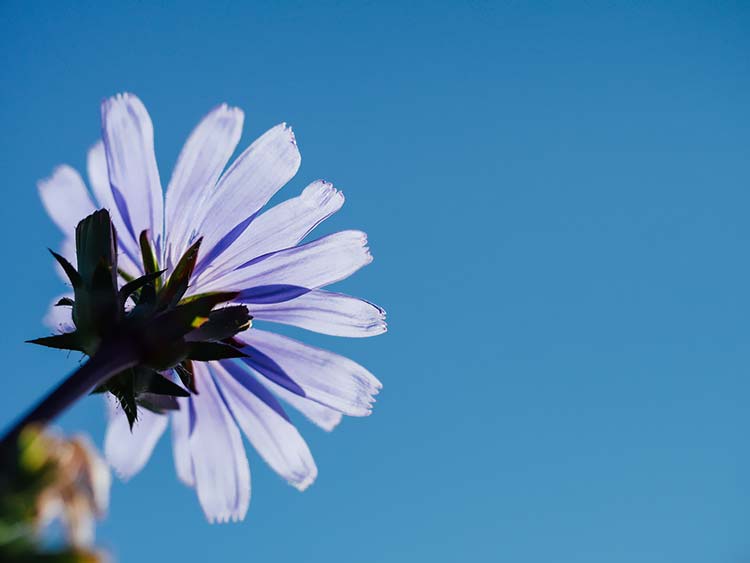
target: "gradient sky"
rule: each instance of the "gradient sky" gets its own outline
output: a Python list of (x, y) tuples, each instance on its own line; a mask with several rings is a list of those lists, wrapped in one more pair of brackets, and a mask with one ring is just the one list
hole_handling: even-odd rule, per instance
[[(161, 173), (165, 184), (184, 139), (203, 113), (224, 100), (246, 110), (242, 147), (281, 120), (293, 125), (304, 159), (299, 174), (280, 195), (289, 198), (314, 179), (325, 177), (346, 193), (348, 203), (318, 233), (351, 227), (368, 231), (375, 262), (338, 287), (377, 302), (389, 311), (389, 334), (355, 341), (306, 334), (305, 340), (346, 354), (370, 368), (385, 384), (372, 417), (346, 420), (330, 435), (300, 420), (321, 472), (317, 482), (303, 494), (288, 486), (251, 451), (253, 495), (247, 521), (233, 525), (207, 525), (194, 493), (175, 479), (169, 440), (163, 439), (146, 469), (127, 484), (114, 484), (111, 513), (98, 538), (123, 561), (442, 562), (474, 561), (611, 563), (750, 561), (749, 327), (750, 251), (750, 4), (739, 2), (364, 2), (207, 2), (203, 3), (13, 2), (0, 2), (0, 169), (3, 174), (0, 231), (4, 254), (0, 307), (5, 321), (0, 350), (5, 361), (0, 421), (4, 426), (74, 368), (79, 358), (22, 343), (47, 332), (40, 322), (49, 301), (63, 289), (45, 249), (60, 239), (38, 200), (35, 183), (64, 161), (82, 170), (87, 149), (98, 136), (98, 102), (119, 90), (136, 92), (151, 112)], [(100, 399), (87, 397), (60, 421), (66, 430), (88, 430), (100, 444), (105, 414)]]

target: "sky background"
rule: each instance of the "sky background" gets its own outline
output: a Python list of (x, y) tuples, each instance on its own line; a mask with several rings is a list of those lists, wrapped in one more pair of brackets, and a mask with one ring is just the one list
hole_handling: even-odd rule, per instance
[[(243, 524), (208, 525), (193, 492), (176, 481), (169, 439), (162, 439), (146, 469), (127, 484), (114, 484), (110, 517), (100, 528), (99, 541), (124, 561), (457, 562), (466, 561), (618, 563), (750, 562), (750, 349), (748, 342), (750, 271), (750, 4), (739, 2), (417, 2), (286, 2), (204, 3), (12, 2), (0, 1), (0, 168), (2, 175), (0, 225), (4, 265), (0, 289), (2, 376), (0, 423), (6, 425), (75, 367), (79, 358), (22, 343), (47, 332), (40, 321), (51, 298), (63, 290), (46, 249), (61, 240), (38, 200), (35, 183), (63, 161), (83, 170), (86, 150), (98, 136), (100, 99), (128, 90), (142, 98), (154, 121), (157, 157), (165, 186), (183, 141), (203, 114), (222, 101), (247, 112), (241, 148), (283, 120), (293, 125), (304, 160), (298, 175), (279, 195), (290, 198), (317, 177), (330, 180), (347, 195), (347, 204), (315, 234), (353, 227), (368, 231), (375, 262), (338, 287), (382, 305), (390, 314), (386, 336), (356, 341), (306, 334), (305, 340), (349, 356), (371, 369), (385, 384), (372, 417), (346, 420), (330, 435), (300, 420), (321, 472), (316, 483), (302, 494), (285, 484), (249, 449), (253, 486), (250, 510)], [(101, 444), (105, 409), (98, 398), (86, 398), (60, 421), (66, 430), (87, 430)]]

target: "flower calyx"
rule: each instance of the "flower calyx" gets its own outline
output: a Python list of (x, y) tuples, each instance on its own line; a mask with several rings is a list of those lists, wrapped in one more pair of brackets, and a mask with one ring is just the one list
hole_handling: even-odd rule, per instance
[[(233, 337), (251, 326), (252, 317), (244, 305), (224, 305), (236, 298), (238, 292), (213, 292), (186, 296), (200, 250), (201, 239), (191, 245), (167, 277), (159, 265), (146, 231), (139, 236), (144, 274), (136, 278), (118, 270), (116, 232), (107, 210), (99, 210), (82, 220), (76, 228), (77, 269), (61, 255), (50, 251), (69, 278), (75, 297), (61, 299), (55, 306), (71, 307), (75, 330), (28, 341), (48, 347), (79, 351), (89, 356), (96, 354), (104, 342), (122, 341), (134, 349), (138, 359), (137, 365), (110, 378), (97, 387), (93, 392), (110, 392), (117, 398), (132, 426), (136, 419), (138, 405), (158, 413), (178, 408), (176, 398), (198, 392), (191, 362), (245, 357)], [(171, 378), (174, 373), (177, 377), (184, 387)], [(119, 286), (118, 276), (126, 282)]]

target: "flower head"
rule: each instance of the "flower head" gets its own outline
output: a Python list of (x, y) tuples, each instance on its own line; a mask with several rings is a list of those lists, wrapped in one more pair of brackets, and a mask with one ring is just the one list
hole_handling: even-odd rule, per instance
[[(225, 168), (240, 138), (244, 114), (223, 104), (209, 113), (198, 125), (185, 144), (163, 198), (153, 145), (153, 128), (146, 109), (137, 97), (125, 93), (102, 103), (102, 140), (88, 152), (88, 172), (92, 195), (74, 169), (63, 165), (39, 185), (41, 197), (49, 214), (67, 236), (60, 254), (72, 261), (74, 227), (80, 219), (100, 206), (109, 209), (117, 236), (119, 285), (163, 269), (162, 281), (173, 278), (184, 258), (198, 244), (181, 297), (186, 300), (202, 294), (231, 293), (231, 306), (246, 307), (255, 320), (292, 325), (330, 335), (353, 337), (373, 336), (385, 332), (384, 311), (371, 303), (322, 288), (349, 276), (372, 260), (364, 233), (346, 230), (302, 244), (314, 227), (341, 208), (344, 196), (328, 182), (315, 181), (299, 195), (262, 212), (269, 199), (296, 174), (301, 159), (292, 130), (283, 123), (267, 131)], [(169, 415), (140, 401), (139, 418), (131, 430), (123, 411), (111, 402), (104, 454), (123, 479), (134, 475), (145, 465), (154, 446), (171, 420), (174, 457), (178, 478), (195, 489), (208, 519), (221, 521), (244, 518), (250, 499), (250, 475), (240, 430), (272, 468), (301, 491), (313, 482), (318, 472), (309, 449), (285, 412), (282, 400), (328, 431), (335, 427), (343, 415), (366, 416), (381, 385), (369, 371), (347, 358), (253, 326), (227, 340), (242, 358), (192, 355), (194, 362), (178, 361), (176, 371), (191, 394), (176, 399)], [(60, 332), (72, 332), (70, 308), (53, 307), (46, 320)], [(196, 331), (200, 340), (210, 340), (209, 325)]]

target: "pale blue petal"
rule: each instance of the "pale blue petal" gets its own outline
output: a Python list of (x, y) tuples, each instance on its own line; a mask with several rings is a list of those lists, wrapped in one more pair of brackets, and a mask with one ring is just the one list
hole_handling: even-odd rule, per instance
[(212, 193), (221, 174), (239, 142), (243, 125), (244, 115), (241, 110), (222, 104), (205, 116), (193, 131), (184, 145), (172, 175), (166, 194), (167, 263), (175, 264), (190, 244), (190, 237), (194, 228), (202, 222), (206, 211), (205, 200)]
[[(368, 370), (351, 360), (328, 351), (313, 347), (287, 337), (253, 328), (241, 334), (240, 339), (272, 359), (283, 371), (302, 391), (307, 399), (321, 404), (350, 416), (366, 416), (370, 414), (376, 395), (382, 387), (380, 383)], [(251, 361), (252, 357), (245, 360)]]
[(253, 304), (252, 313), (255, 319), (291, 325), (329, 335), (345, 337), (367, 337), (381, 334), (387, 330), (385, 319), (385, 311), (373, 304), (347, 295), (320, 290), (314, 290), (284, 302), (265, 304)]
[(130, 234), (126, 226), (119, 209), (115, 203), (109, 183), (109, 178), (104, 144), (100, 141), (89, 149), (87, 156), (87, 175), (99, 208), (104, 208), (108, 210), (118, 238), (118, 267), (131, 276), (137, 277), (143, 273), (143, 269), (141, 263), (139, 246)]
[(200, 503), (207, 518), (212, 522), (223, 522), (243, 519), (248, 509), (250, 497), (250, 470), (239, 430), (218, 391), (206, 364), (201, 362), (194, 362), (194, 368), (199, 394), (189, 397), (191, 425), (189, 439), (189, 444), (196, 488)]
[[(300, 246), (281, 251), (253, 261), (247, 265), (200, 287), (200, 291), (227, 290), (238, 290), (269, 285), (285, 285), (313, 289), (319, 288), (346, 278), (373, 260), (367, 245), (367, 238), (364, 232), (356, 231), (342, 231)], [(196, 292), (197, 288), (190, 290)]]
[[(279, 406), (269, 404), (269, 398), (262, 399), (248, 383), (255, 383), (253, 377), (237, 365), (230, 362), (222, 363), (212, 362), (211, 366), (218, 386), (237, 423), (261, 456), (278, 474), (299, 490), (305, 490), (317, 477), (317, 468), (307, 444), (292, 423), (278, 412)], [(268, 393), (264, 388), (260, 387), (263, 392)]]
[(196, 230), (204, 237), (202, 247), (203, 255), (207, 254), (231, 231), (238, 225), (249, 224), (247, 220), (258, 212), (278, 190), (294, 176), (300, 165), (300, 157), (292, 131), (286, 124), (280, 124), (264, 134), (239, 156), (221, 178), (206, 203), (204, 219)]
[(107, 460), (121, 479), (127, 480), (140, 471), (146, 464), (157, 442), (165, 430), (168, 423), (168, 416), (156, 414), (146, 409), (138, 408), (138, 418), (131, 431), (126, 416), (109, 393), (106, 400), (108, 405), (109, 419), (105, 439), (104, 451)]
[(185, 484), (191, 487), (195, 487), (195, 479), (191, 455), (189, 445), (189, 430), (190, 426), (189, 413), (189, 398), (178, 398), (179, 410), (172, 412), (171, 416), (173, 455), (176, 471), (179, 479)]
[[(102, 136), (104, 144), (110, 185), (114, 202), (119, 210), (128, 233), (135, 242), (143, 230), (148, 230), (158, 251), (163, 228), (163, 195), (154, 150), (153, 125), (144, 105), (135, 95), (125, 93), (115, 96), (104, 101), (101, 108), (102, 124)], [(125, 238), (125, 232), (119, 235)]]
[(294, 393), (264, 377), (258, 375), (258, 380), (267, 388), (284, 401), (301, 413), (312, 422), (326, 431), (332, 431), (342, 420), (342, 413)]
[(218, 278), (244, 264), (252, 258), (295, 246), (303, 239), (319, 224), (341, 208), (344, 202), (344, 196), (329, 183), (319, 180), (308, 185), (299, 196), (285, 201), (261, 214), (251, 222), (247, 228), (224, 252), (217, 256), (208, 265), (200, 264), (206, 269), (198, 278), (198, 283), (205, 283)]
[(67, 237), (74, 237), (75, 228), (79, 221), (90, 214), (96, 209), (93, 202), (79, 173), (69, 166), (63, 165), (56, 168), (51, 176), (38, 182), (39, 193), (44, 207), (51, 218)]

